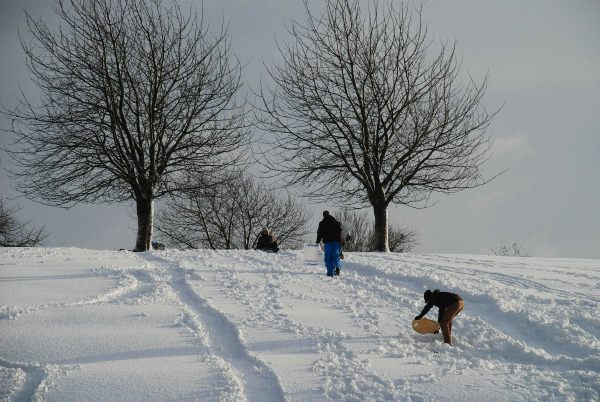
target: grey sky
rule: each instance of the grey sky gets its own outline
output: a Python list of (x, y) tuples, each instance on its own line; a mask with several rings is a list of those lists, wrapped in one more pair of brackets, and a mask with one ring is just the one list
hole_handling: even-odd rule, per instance
[[(485, 99), (488, 109), (503, 108), (490, 127), (490, 133), (496, 138), (492, 158), (484, 169), (488, 176), (508, 168), (506, 173), (488, 185), (449, 196), (436, 196), (437, 204), (423, 211), (393, 206), (390, 218), (392, 223), (413, 228), (421, 235), (417, 253), (489, 253), (489, 248), (518, 242), (527, 253), (534, 256), (600, 258), (600, 118), (600, 1), (444, 0), (427, 0), (424, 13), (432, 38), (452, 41), (456, 38), (464, 66), (477, 80), (489, 72), (491, 86)], [(248, 86), (255, 89), (263, 72), (262, 61), (269, 63), (278, 57), (273, 41), (286, 39), (285, 25), (292, 18), (303, 20), (303, 9), (301, 0), (204, 0), (205, 12), (212, 25), (217, 27), (222, 16), (228, 24), (233, 47), (245, 66), (244, 75)], [(135, 225), (130, 207), (117, 205), (81, 206), (67, 211), (43, 206), (20, 199), (21, 216), (45, 225), (51, 235), (46, 244), (53, 246), (74, 246), (94, 248), (130, 248), (134, 245)], [(16, 30), (26, 30), (21, 6), (30, 9), (34, 14), (54, 19), (47, 0), (0, 0), (0, 103), (11, 106), (20, 84), (27, 93), (36, 93), (30, 84)], [(7, 196), (16, 196), (3, 172), (0, 176), (0, 193)], [(321, 205), (314, 209), (335, 209), (334, 205)], [(2, 168), (10, 164), (6, 156), (2, 156)], [(320, 6), (322, 1), (312, 0), (311, 4)], [(7, 122), (0, 116), (0, 125)]]

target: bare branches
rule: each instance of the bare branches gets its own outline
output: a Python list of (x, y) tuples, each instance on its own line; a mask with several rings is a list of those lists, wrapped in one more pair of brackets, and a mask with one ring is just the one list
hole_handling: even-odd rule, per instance
[[(346, 239), (343, 247), (345, 251), (377, 251), (377, 239), (372, 221), (366, 214), (354, 210), (344, 209), (340, 209), (335, 215), (341, 223), (342, 221), (343, 231), (346, 235)], [(396, 227), (393, 226), (389, 228), (389, 250), (392, 252), (410, 252), (417, 244), (417, 233), (409, 229)]]
[(487, 140), (484, 133), (492, 117), (480, 104), (488, 82), (464, 86), (459, 83), (459, 68), (454, 47), (442, 44), (432, 58), (433, 47), (426, 41), (427, 31), (419, 9), (415, 11), (404, 5), (384, 9), (378, 2), (372, 2), (366, 14), (361, 12), (358, 1), (335, 0), (328, 2), (324, 15), (318, 16), (309, 13), (306, 25), (294, 23), (291, 29), (294, 43), (279, 47), (285, 62), (270, 69), (270, 74), (276, 85), (276, 90), (263, 89), (263, 126), (278, 136), (271, 145), (275, 160), (272, 167), (289, 176), (288, 183), (300, 183), (308, 188), (308, 194), (318, 199), (367, 204), (375, 197), (382, 197), (386, 203), (414, 204), (424, 200), (431, 191), (452, 192), (484, 183), (478, 168), (487, 153)]
[(196, 190), (187, 191), (180, 197), (169, 199), (159, 217), (157, 228), (166, 241), (173, 245), (188, 248), (237, 249), (250, 249), (254, 247), (259, 233), (263, 228), (269, 228), (276, 237), (280, 246), (294, 248), (302, 244), (308, 232), (306, 226), (309, 216), (305, 209), (290, 196), (281, 194), (263, 184), (257, 182), (252, 178), (240, 172), (233, 172), (221, 183), (205, 186), (200, 190), (200, 185), (196, 186)]
[(46, 239), (47, 235), (43, 228), (30, 227), (30, 222), (20, 222), (15, 218), (15, 214), (20, 210), (16, 207), (10, 208), (5, 205), (4, 200), (0, 197), (0, 247), (30, 247), (38, 245)]
[[(28, 15), (27, 22), (33, 38), (31, 43), (22, 42), (32, 76), (42, 95), (39, 103), (33, 104), (24, 95), (15, 110), (3, 110), (14, 124), (10, 130), (15, 139), (8, 152), (19, 166), (12, 174), (18, 184), (18, 189), (29, 198), (47, 204), (68, 207), (80, 202), (107, 202), (131, 199), (148, 204), (155, 198), (181, 190), (184, 173), (207, 174), (243, 160), (243, 148), (247, 141), (244, 107), (235, 101), (240, 87), (241, 64), (232, 54), (225, 29), (213, 35), (198, 14), (185, 15), (176, 2), (167, 7), (159, 0), (56, 0), (56, 11), (62, 23), (60, 30), (53, 33), (43, 22)], [(148, 234), (144, 234), (145, 242), (149, 245)], [(152, 211), (147, 205), (143, 210)]]
[[(372, 205), (375, 209), (377, 231), (387, 232), (387, 208), (388, 204), (421, 205), (434, 192), (450, 193), (484, 184), (480, 169), (490, 149), (485, 132), (493, 117), (481, 104), (488, 82), (463, 84), (454, 45), (441, 44), (434, 46), (427, 40), (427, 29), (420, 10), (404, 4), (371, 1), (366, 11), (361, 9), (358, 0), (329, 0), (322, 15), (313, 15), (307, 7), (307, 20), (304, 25), (294, 22), (290, 30), (293, 42), (279, 47), (284, 62), (268, 70), (276, 88), (262, 88), (262, 125), (276, 137), (270, 144), (271, 169), (277, 171), (288, 184), (300, 184), (309, 196), (321, 201), (335, 202), (354, 207)], [(381, 250), (385, 250), (385, 236), (381, 233)]]

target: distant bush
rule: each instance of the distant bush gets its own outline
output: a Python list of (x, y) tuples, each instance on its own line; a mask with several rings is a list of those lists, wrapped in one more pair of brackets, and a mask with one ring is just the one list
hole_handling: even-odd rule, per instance
[[(376, 251), (374, 227), (373, 222), (366, 213), (345, 209), (341, 209), (334, 215), (342, 224), (343, 230), (349, 237), (345, 242), (343, 247), (344, 251)], [(417, 239), (417, 234), (411, 230), (390, 225), (388, 235), (389, 248), (391, 252), (409, 252), (418, 244)]]
[(259, 232), (265, 228), (271, 229), (280, 247), (291, 249), (300, 248), (309, 232), (307, 226), (310, 216), (301, 203), (297, 202), (291, 195), (278, 191), (240, 171), (234, 171), (223, 174), (222, 181), (210, 186), (201, 186), (201, 178), (191, 177), (192, 189), (168, 200), (158, 218), (157, 229), (165, 243), (170, 246), (188, 248), (235, 249), (251, 249), (255, 246)]
[(492, 253), (497, 256), (512, 256), (525, 257), (529, 257), (528, 253), (524, 252), (521, 247), (518, 243), (514, 242), (509, 246), (504, 245), (496, 249), (490, 248)]

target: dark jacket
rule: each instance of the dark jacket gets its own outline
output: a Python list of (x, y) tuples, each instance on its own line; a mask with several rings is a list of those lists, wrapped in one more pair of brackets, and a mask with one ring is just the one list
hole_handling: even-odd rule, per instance
[(330, 215), (324, 218), (319, 224), (316, 243), (323, 241), (323, 243), (337, 242), (341, 242), (341, 223), (336, 220), (333, 216)]
[(434, 305), (439, 308), (438, 319), (438, 323), (442, 318), (444, 313), (447, 307), (456, 303), (460, 300), (464, 300), (457, 294), (448, 292), (441, 292), (436, 290), (432, 292), (427, 303), (421, 313), (414, 319), (419, 319), (423, 317)]
[(262, 232), (257, 241), (256, 249), (268, 249), (273, 248), (274, 244), (274, 238), (272, 235), (268, 234), (262, 234)]

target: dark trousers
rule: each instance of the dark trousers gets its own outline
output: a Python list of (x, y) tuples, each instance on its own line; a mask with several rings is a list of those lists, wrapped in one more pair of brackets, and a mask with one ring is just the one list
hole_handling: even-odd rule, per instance
[(455, 317), (464, 309), (464, 300), (459, 300), (459, 301), (447, 307), (444, 313), (440, 322), (439, 322), (444, 339), (444, 343), (452, 344), (451, 331), (452, 333), (452, 322)]
[(279, 251), (279, 249), (276, 241), (275, 241), (269, 245), (264, 245), (258, 248), (259, 250), (267, 252), (273, 252), (275, 253)]

